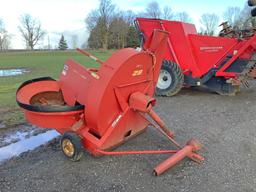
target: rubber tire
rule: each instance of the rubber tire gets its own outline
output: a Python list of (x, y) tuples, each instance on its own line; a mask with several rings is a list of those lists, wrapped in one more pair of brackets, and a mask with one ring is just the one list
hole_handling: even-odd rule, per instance
[(251, 10), (251, 16), (254, 17), (256, 16), (256, 8), (255, 8)]
[(162, 64), (161, 70), (165, 70), (170, 74), (172, 78), (172, 82), (170, 86), (168, 88), (164, 89), (159, 89), (156, 85), (156, 95), (161, 96), (173, 96), (177, 94), (182, 88), (184, 83), (184, 75), (179, 65), (174, 62), (169, 61), (165, 60), (164, 60)]
[(250, 6), (256, 6), (256, 0), (248, 0), (248, 6), (252, 7)]
[[(62, 151), (65, 156), (66, 157), (70, 160), (76, 162), (80, 160), (82, 158), (83, 154), (83, 148), (82, 144), (81, 139), (76, 133), (72, 132), (67, 132), (62, 136), (61, 140), (61, 144), (60, 142), (61, 149)], [(74, 153), (72, 157), (66, 155), (63, 150), (62, 145), (62, 143), (64, 139), (68, 139), (73, 144), (74, 148)]]

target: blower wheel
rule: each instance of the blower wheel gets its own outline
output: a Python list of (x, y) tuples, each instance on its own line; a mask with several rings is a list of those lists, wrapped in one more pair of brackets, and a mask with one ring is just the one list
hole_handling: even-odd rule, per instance
[(76, 134), (72, 132), (68, 132), (64, 134), (61, 139), (61, 148), (64, 155), (70, 160), (75, 162), (80, 160), (81, 159), (83, 154), (83, 150), (81, 142), (81, 138)]
[(156, 88), (156, 95), (161, 96), (173, 96), (177, 94), (181, 89), (183, 86), (184, 80), (184, 76), (182, 71), (180, 67), (175, 63), (170, 61), (164, 60), (162, 64), (162, 65)]

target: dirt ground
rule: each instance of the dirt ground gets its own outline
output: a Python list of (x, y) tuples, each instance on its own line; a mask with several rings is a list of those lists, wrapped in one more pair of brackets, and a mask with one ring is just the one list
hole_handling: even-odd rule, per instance
[[(175, 97), (167, 98), (157, 98), (158, 105), (156, 109), (169, 127), (175, 131), (177, 140), (184, 143), (191, 138), (197, 138), (205, 145), (201, 152), (206, 160), (202, 165), (198, 165), (189, 160), (185, 160), (161, 176), (157, 177), (152, 175), (153, 168), (159, 163), (168, 157), (168, 155), (146, 155), (103, 157), (95, 158), (86, 153), (80, 162), (71, 162), (65, 159), (59, 148), (58, 141), (30, 152), (26, 153), (17, 158), (8, 161), (0, 166), (0, 191), (88, 191), (92, 192), (113, 191), (117, 192), (122, 191), (159, 191), (163, 192), (167, 191), (190, 192), (251, 192), (256, 191), (256, 121), (255, 117), (256, 111), (256, 85), (253, 88), (244, 90), (236, 96), (232, 97), (222, 96), (206, 92), (191, 90), (183, 90), (180, 94)], [(171, 149), (172, 145), (151, 127), (146, 132), (119, 148), (132, 150), (137, 149)]]

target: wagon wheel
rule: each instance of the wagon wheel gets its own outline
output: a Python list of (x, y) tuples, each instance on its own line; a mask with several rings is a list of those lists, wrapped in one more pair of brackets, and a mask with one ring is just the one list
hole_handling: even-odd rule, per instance
[(255, 8), (251, 10), (251, 15), (252, 17), (256, 17), (256, 8)]
[(156, 88), (156, 95), (163, 96), (173, 96), (177, 94), (181, 89), (183, 85), (184, 81), (184, 76), (182, 71), (180, 67), (175, 63), (170, 61), (164, 60), (162, 66), (158, 80), (158, 82)]
[(255, 6), (256, 4), (256, 0), (248, 0), (248, 5), (251, 6)]
[(61, 141), (61, 149), (63, 153), (69, 160), (74, 161), (79, 161), (81, 158), (83, 154), (83, 148), (81, 142), (81, 138), (76, 134), (72, 132), (67, 132), (62, 136)]

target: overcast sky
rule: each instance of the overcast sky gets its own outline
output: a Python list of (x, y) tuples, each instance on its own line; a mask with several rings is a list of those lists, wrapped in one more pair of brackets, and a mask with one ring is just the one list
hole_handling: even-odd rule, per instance
[[(54, 48), (57, 44), (57, 39), (59, 39), (61, 34), (64, 33), (70, 45), (71, 43), (72, 35), (78, 35), (79, 39), (80, 45), (87, 39), (88, 35), (84, 21), (88, 13), (92, 10), (98, 8), (99, 0), (0, 0), (0, 18), (4, 21), (6, 28), (12, 35), (12, 48), (24, 48), (24, 44), (17, 28), (19, 24), (19, 19), (20, 15), (27, 13), (41, 20), (42, 26), (48, 33), (44, 41), (39, 44), (42, 46), (47, 45), (48, 36)], [(159, 4), (159, 5), (163, 7), (167, 5), (171, 7), (174, 12), (179, 12), (186, 11), (192, 18), (198, 28), (200, 16), (204, 13), (217, 13), (221, 18), (225, 9), (230, 6), (237, 6), (242, 8), (245, 4), (247, 0), (156, 0)], [(122, 10), (132, 10), (135, 12), (142, 12), (150, 1), (151, 0), (111, 0)]]

